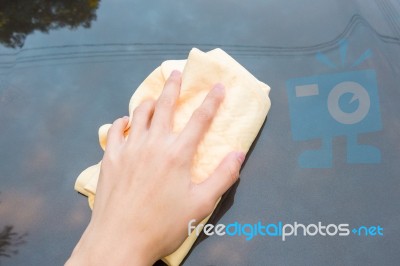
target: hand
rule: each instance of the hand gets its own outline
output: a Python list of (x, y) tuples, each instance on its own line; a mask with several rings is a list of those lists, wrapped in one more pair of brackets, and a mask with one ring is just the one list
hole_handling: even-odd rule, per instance
[(75, 248), (67, 265), (150, 265), (162, 257), (168, 255), (177, 249), (187, 237), (187, 225), (190, 220), (200, 221), (212, 212), (218, 199), (238, 178), (240, 168), (245, 156), (242, 152), (232, 152), (226, 156), (211, 176), (199, 185), (191, 181), (191, 168), (194, 155), (218, 108), (224, 97), (224, 89), (222, 85), (217, 85), (211, 90), (202, 104), (193, 114), (185, 129), (179, 134), (172, 133), (172, 122), (175, 108), (180, 91), (181, 73), (175, 70), (166, 82), (162, 93), (157, 101), (147, 100), (137, 107), (133, 113), (131, 129), (128, 138), (123, 137), (128, 123), (128, 117), (117, 119), (108, 132), (106, 150), (103, 158), (95, 202), (91, 220), (81, 239)]

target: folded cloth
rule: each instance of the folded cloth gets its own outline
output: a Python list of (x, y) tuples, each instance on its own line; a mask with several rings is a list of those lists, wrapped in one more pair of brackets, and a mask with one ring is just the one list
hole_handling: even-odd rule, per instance
[[(141, 102), (147, 99), (157, 99), (161, 93), (165, 82), (174, 69), (180, 70), (182, 74), (181, 92), (176, 109), (173, 124), (173, 132), (179, 132), (184, 128), (193, 112), (202, 102), (215, 83), (222, 83), (225, 87), (225, 97), (205, 136), (199, 146), (193, 162), (192, 171), (192, 181), (199, 183), (205, 180), (214, 170), (223, 158), (231, 151), (248, 151), (263, 123), (270, 108), (269, 86), (259, 81), (242, 66), (221, 49), (215, 49), (206, 53), (194, 48), (190, 52), (187, 60), (169, 60), (164, 62), (150, 74), (136, 90), (129, 103), (130, 125), (133, 111)], [(84, 170), (77, 179), (75, 189), (88, 197), (89, 205), (93, 208), (98, 178), (100, 171), (101, 162)], [(176, 251), (163, 259), (168, 265), (179, 265), (186, 256), (196, 239), (196, 234), (191, 234)], [(111, 125), (107, 124), (99, 128), (99, 140), (101, 147), (105, 150), (107, 133)], [(200, 223), (205, 224), (209, 216)]]

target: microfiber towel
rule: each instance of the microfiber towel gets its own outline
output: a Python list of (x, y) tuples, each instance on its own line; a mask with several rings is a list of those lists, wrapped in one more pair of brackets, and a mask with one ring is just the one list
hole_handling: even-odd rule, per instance
[[(187, 60), (169, 60), (164, 62), (147, 77), (134, 93), (129, 103), (130, 125), (133, 111), (143, 101), (151, 98), (155, 100), (159, 97), (166, 81), (172, 71), (176, 69), (182, 72), (181, 92), (177, 105), (173, 123), (173, 132), (180, 132), (186, 125), (195, 109), (200, 106), (208, 92), (212, 89), (214, 84), (221, 83), (225, 86), (225, 97), (218, 110), (209, 128), (199, 146), (193, 162), (192, 171), (192, 181), (198, 183), (206, 179), (214, 170), (225, 156), (232, 151), (238, 151), (247, 152), (263, 124), (271, 105), (269, 97), (270, 87), (256, 78), (223, 50), (218, 48), (205, 53), (194, 47), (189, 54)], [(101, 162), (84, 170), (77, 179), (75, 189), (88, 197), (89, 205), (93, 209)], [(177, 250), (162, 260), (169, 265), (179, 265), (188, 253), (197, 238), (196, 234), (191, 234)], [(112, 124), (106, 124), (99, 128), (99, 138), (100, 146), (105, 149), (108, 130)], [(209, 216), (200, 223), (205, 224)]]

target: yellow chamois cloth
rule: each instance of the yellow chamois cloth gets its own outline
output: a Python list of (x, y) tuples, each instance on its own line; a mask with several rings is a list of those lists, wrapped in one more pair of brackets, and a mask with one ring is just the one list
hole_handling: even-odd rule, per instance
[[(164, 62), (147, 77), (134, 93), (129, 104), (130, 124), (133, 110), (146, 99), (157, 99), (161, 93), (164, 85), (171, 72), (176, 69), (182, 72), (181, 93), (176, 108), (173, 124), (173, 132), (179, 132), (184, 128), (195, 109), (199, 107), (207, 94), (216, 83), (222, 83), (225, 87), (225, 97), (201, 143), (194, 158), (192, 169), (192, 178), (193, 182), (199, 183), (206, 179), (214, 170), (225, 156), (232, 151), (240, 151), (247, 152), (258, 133), (271, 106), (269, 95), (270, 87), (258, 80), (236, 61), (221, 49), (215, 49), (206, 53), (194, 48), (190, 52), (187, 60), (169, 60)], [(89, 205), (93, 209), (101, 162), (84, 170), (77, 179), (75, 189), (88, 197)], [(169, 265), (179, 265), (186, 256), (196, 239), (196, 234), (191, 234), (177, 250), (163, 259)], [(99, 128), (99, 140), (101, 147), (105, 149), (107, 133), (111, 125), (107, 124)], [(202, 221), (203, 225), (208, 221), (208, 217)]]

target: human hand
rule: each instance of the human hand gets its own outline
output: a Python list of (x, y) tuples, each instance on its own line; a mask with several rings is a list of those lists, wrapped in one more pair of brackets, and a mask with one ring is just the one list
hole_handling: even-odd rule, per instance
[(199, 184), (191, 182), (191, 170), (192, 162), (198, 146), (211, 123), (224, 97), (224, 89), (222, 85), (217, 85), (211, 90), (202, 104), (193, 114), (186, 127), (178, 134), (172, 132), (172, 124), (175, 107), (180, 93), (181, 73), (175, 70), (166, 82), (162, 93), (157, 101), (149, 100), (138, 106), (133, 113), (131, 129), (127, 138), (123, 137), (129, 121), (127, 117), (116, 119), (108, 133), (107, 145), (102, 162), (95, 203), (90, 223), (79, 241), (66, 265), (150, 265), (162, 257), (168, 255), (177, 249), (187, 237), (187, 224), (191, 220), (201, 221), (212, 212), (218, 199), (238, 178), (240, 168), (245, 156), (242, 152), (232, 152), (227, 155), (209, 178)]

